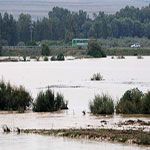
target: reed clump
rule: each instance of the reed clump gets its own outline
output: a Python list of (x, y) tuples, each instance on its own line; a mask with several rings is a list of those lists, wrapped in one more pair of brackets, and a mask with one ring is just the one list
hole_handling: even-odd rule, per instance
[(91, 81), (100, 81), (104, 80), (103, 77), (100, 73), (94, 73), (91, 79)]

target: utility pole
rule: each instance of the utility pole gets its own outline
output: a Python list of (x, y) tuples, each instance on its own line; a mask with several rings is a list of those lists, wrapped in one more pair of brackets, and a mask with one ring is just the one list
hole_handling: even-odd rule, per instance
[(30, 31), (30, 39), (32, 43), (33, 37), (33, 25), (31, 20)]

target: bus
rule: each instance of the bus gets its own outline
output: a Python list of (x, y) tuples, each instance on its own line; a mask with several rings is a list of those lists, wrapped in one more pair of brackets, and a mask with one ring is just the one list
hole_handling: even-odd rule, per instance
[(80, 46), (83, 47), (81, 46), (86, 47), (88, 46), (88, 43), (89, 39), (72, 39), (72, 46), (74, 47), (78, 47)]

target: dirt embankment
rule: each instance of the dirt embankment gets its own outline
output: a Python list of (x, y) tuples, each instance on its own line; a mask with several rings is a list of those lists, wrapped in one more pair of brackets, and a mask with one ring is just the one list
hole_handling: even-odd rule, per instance
[(39, 130), (33, 129), (35, 130), (21, 130), (25, 133), (31, 133), (35, 134), (48, 135), (59, 136), (73, 138), (83, 139), (87, 139), (99, 141), (106, 141), (117, 142), (121, 142), (131, 144), (149, 145), (150, 145), (150, 134), (147, 132), (145, 132), (137, 130), (122, 130), (104, 129), (69, 129), (51, 130)]

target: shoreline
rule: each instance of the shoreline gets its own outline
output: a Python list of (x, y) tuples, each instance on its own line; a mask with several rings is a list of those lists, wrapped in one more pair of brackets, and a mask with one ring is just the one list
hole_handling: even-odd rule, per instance
[(51, 136), (64, 137), (75, 139), (84, 139), (97, 141), (102, 142), (100, 141), (111, 142), (120, 143), (133, 144), (147, 146), (149, 147), (150, 145), (150, 134), (149, 132), (145, 132), (141, 130), (124, 130), (106, 129), (56, 129), (52, 129), (48, 130), (44, 129), (24, 129), (26, 130), (21, 130), (21, 133), (30, 134), (35, 134)]

